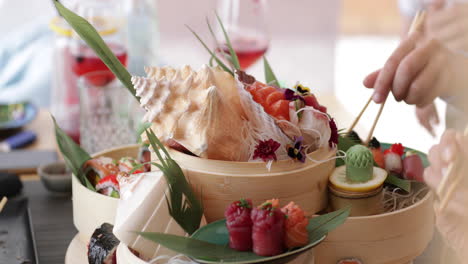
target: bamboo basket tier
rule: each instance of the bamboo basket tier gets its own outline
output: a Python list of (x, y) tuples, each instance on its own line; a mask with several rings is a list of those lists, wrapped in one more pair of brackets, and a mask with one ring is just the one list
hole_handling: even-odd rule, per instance
[[(175, 151), (170, 152), (173, 159), (180, 165), (193, 188), (202, 198), (206, 218), (208, 223), (224, 218), (224, 210), (232, 202), (241, 198), (251, 198), (254, 204), (259, 204), (271, 198), (279, 198), (285, 204), (291, 201), (295, 202), (311, 215), (326, 208), (328, 201), (327, 188), (328, 178), (334, 168), (335, 162), (333, 158), (336, 154), (336, 149), (331, 149), (327, 147), (308, 154), (308, 157), (318, 162), (307, 159), (305, 163), (288, 160), (274, 162), (269, 171), (264, 162), (235, 162), (204, 159), (188, 155)], [(156, 155), (152, 152), (152, 159), (157, 159)]]
[(417, 257), (422, 254), (432, 238), (434, 227), (433, 196), (429, 191), (424, 198), (415, 204), (403, 209), (394, 212), (370, 216), (353, 217), (349, 217), (345, 223), (330, 233), (324, 241), (316, 249), (316, 263), (325, 264), (334, 264), (344, 258), (348, 258), (352, 257), (360, 259), (363, 263), (380, 264), (409, 264)]
[[(91, 191), (81, 184), (74, 174), (72, 180), (72, 188), (73, 218), (74, 224), (78, 231), (80, 240), (84, 242), (88, 243), (91, 236), (95, 229), (99, 227), (103, 223), (107, 223), (114, 224), (114, 221), (118, 204), (118, 199), (110, 197)], [(91, 156), (94, 158), (104, 156), (116, 159), (127, 156), (137, 158), (139, 149), (139, 145), (128, 145), (100, 152)]]

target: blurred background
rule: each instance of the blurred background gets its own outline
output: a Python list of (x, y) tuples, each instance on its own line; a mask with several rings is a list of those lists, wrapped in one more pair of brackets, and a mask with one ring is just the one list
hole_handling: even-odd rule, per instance
[[(291, 0), (286, 2), (281, 0), (265, 0), (264, 31), (266, 54), (279, 79), (292, 85), (299, 81), (311, 88), (323, 104), (334, 104), (328, 108), (347, 112), (348, 116), (342, 115), (338, 119), (340, 128), (346, 127), (358, 113), (371, 94), (361, 83), (367, 74), (381, 67), (398, 43), (402, 32), (402, 18), (397, 0), (380, 1), (368, 0)], [(43, 109), (72, 109), (72, 99), (65, 100), (63, 94), (57, 94), (57, 75), (63, 75), (63, 67), (53, 59), (60, 44), (60, 31), (50, 29), (50, 22), (56, 15), (52, 1), (0, 0), (0, 38), (0, 103), (29, 100)], [(152, 45), (138, 62), (146, 61), (152, 64), (177, 66), (187, 64), (197, 68), (209, 61), (209, 55), (184, 25), (189, 25), (209, 44), (213, 44), (206, 26), (205, 16), (215, 25), (213, 12), (217, 9), (225, 22), (229, 20), (223, 13), (223, 0), (186, 1), (180, 0), (125, 0), (120, 8), (124, 22), (131, 28), (131, 22), (128, 18), (143, 5), (147, 16), (154, 17), (156, 23), (142, 29), (142, 21), (134, 21), (133, 27), (138, 29), (123, 32), (127, 49), (131, 50), (134, 44), (128, 43), (129, 39), (139, 38)], [(401, 103), (397, 103), (391, 98), (387, 104), (377, 128), (374, 134), (382, 141), (390, 142), (399, 141), (406, 145), (425, 151), (437, 140), (422, 128), (415, 117), (414, 108)], [(377, 111), (375, 105), (361, 121), (358, 131), (365, 137)], [(248, 72), (263, 80), (263, 65), (260, 60), (248, 68)], [(130, 51), (130, 57), (126, 62), (133, 74), (141, 74), (142, 68), (132, 68), (132, 56)], [(72, 1), (64, 1), (70, 8), (76, 7)], [(58, 101), (68, 101), (65, 105), (56, 106)], [(80, 10), (89, 16), (93, 11)], [(444, 111), (439, 113), (443, 125)], [(139, 31), (144, 32), (138, 36), (131, 35)], [(107, 0), (95, 0), (103, 4)], [(66, 24), (58, 26), (66, 29)], [(442, 108), (444, 104), (437, 102)]]

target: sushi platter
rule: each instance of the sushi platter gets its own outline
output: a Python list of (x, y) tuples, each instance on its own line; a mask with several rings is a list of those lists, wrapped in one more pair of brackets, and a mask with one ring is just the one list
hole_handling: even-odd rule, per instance
[[(116, 76), (135, 97), (146, 112), (141, 129), (141, 144), (111, 149), (91, 156), (78, 146), (56, 125), (56, 136), (59, 148), (73, 173), (73, 203), (74, 223), (79, 232), (67, 251), (66, 264), (81, 263), (142, 263), (272, 263), (407, 264), (423, 252), (432, 237), (433, 215), (431, 205), (432, 195), (421, 179), (427, 161), (424, 154), (405, 147), (399, 143), (391, 144), (381, 143), (374, 137), (364, 141), (352, 130), (339, 130), (332, 113), (320, 101), (310, 88), (300, 83), (289, 85), (279, 82), (265, 58), (265, 81), (241, 71), (236, 55), (232, 50), (228, 55), (229, 66), (207, 47), (194, 31), (217, 65), (204, 65), (197, 69), (190, 67), (145, 67), (146, 76), (131, 76), (84, 20), (54, 1), (59, 12), (106, 63)], [(388, 248), (400, 249), (389, 253)], [(231, 43), (225, 32), (226, 43)]]

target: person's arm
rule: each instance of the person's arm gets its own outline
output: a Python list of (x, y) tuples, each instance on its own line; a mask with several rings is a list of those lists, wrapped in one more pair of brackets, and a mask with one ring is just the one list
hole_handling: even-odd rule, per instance
[(468, 138), (463, 137), (461, 134), (451, 130), (447, 130), (441, 138), (440, 144), (433, 146), (429, 152), (428, 156), (431, 166), (425, 169), (424, 178), (429, 187), (436, 191), (447, 170), (451, 163), (457, 159), (461, 159), (463, 166), (456, 172), (464, 174), (463, 179), (457, 186), (451, 199), (443, 211), (436, 209), (436, 224), (439, 230), (449, 245), (455, 250), (460, 260), (466, 260), (468, 257), (468, 175), (466, 175), (468, 160)]

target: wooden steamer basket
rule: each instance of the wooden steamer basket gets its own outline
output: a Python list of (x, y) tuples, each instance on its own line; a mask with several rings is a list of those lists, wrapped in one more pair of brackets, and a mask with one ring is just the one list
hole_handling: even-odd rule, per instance
[[(87, 244), (93, 232), (103, 223), (107, 223), (114, 224), (114, 221), (118, 204), (118, 199), (106, 196), (90, 190), (81, 184), (74, 174), (72, 177), (72, 192), (73, 214), (73, 222), (79, 233), (79, 239)], [(136, 144), (109, 149), (92, 155), (93, 158), (104, 156), (115, 159), (119, 159), (126, 156), (130, 157), (137, 158), (140, 146)]]
[[(307, 155), (314, 160), (326, 162), (315, 162), (308, 159), (303, 163), (291, 160), (286, 160), (274, 162), (269, 171), (264, 162), (235, 162), (204, 159), (188, 155), (175, 151), (170, 151), (171, 156), (181, 167), (196, 192), (202, 196), (202, 200), (205, 210), (205, 216), (208, 223), (224, 218), (225, 208), (232, 202), (241, 198), (251, 198), (254, 204), (260, 204), (266, 200), (277, 197), (284, 205), (290, 201), (294, 201), (309, 214), (313, 214), (327, 208), (328, 194), (327, 188), (328, 178), (335, 166), (335, 161), (336, 149), (330, 149), (326, 147)], [(152, 152), (152, 159), (156, 159), (156, 155)]]
[(418, 256), (422, 254), (425, 249), (432, 238), (434, 226), (433, 197), (432, 192), (428, 192), (423, 199), (415, 204), (403, 209), (394, 212), (370, 216), (353, 217), (349, 217), (346, 222), (328, 235), (324, 242), (317, 246), (316, 255), (316, 263), (323, 264), (335, 264), (341, 259), (353, 257), (360, 259), (365, 264), (409, 264)]

